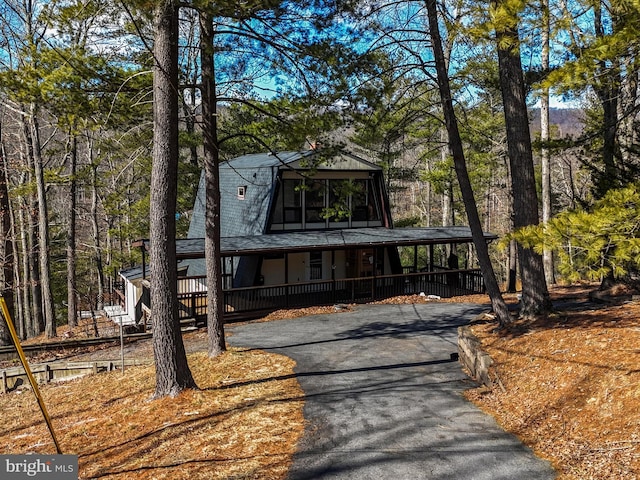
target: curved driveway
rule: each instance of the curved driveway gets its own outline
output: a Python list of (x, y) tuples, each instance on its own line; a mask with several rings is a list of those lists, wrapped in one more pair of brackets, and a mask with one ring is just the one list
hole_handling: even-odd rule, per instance
[(451, 355), (457, 352), (457, 327), (469, 321), (484, 308), (477, 305), (432, 303), (412, 305), (362, 305), (349, 312), (262, 323), (228, 326), (230, 344), (259, 348), (287, 355), (297, 361), (296, 372), (306, 398), (304, 417), (309, 422), (290, 471), (290, 479), (427, 479), (450, 480), (551, 479), (556, 477), (548, 463), (537, 458), (513, 436), (506, 433), (487, 415), (465, 400), (461, 392), (472, 385)]

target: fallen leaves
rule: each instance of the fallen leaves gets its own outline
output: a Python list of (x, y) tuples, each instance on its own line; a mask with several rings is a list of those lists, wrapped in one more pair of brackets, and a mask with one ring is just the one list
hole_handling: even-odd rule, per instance
[(467, 397), (496, 418), (503, 428), (517, 435), (540, 456), (549, 459), (558, 471), (560, 479), (567, 480), (640, 478), (640, 331), (640, 303), (629, 303), (624, 305), (581, 311), (565, 312), (537, 322), (520, 326), (511, 334), (494, 332), (491, 324), (478, 324), (473, 327), (474, 332), (481, 340), (484, 348), (495, 361), (492, 374), (499, 377), (505, 389), (482, 390), (476, 389), (467, 392)]
[[(190, 355), (190, 366), (201, 390), (183, 392), (178, 398), (150, 401), (154, 382), (153, 367), (128, 368), (124, 377), (120, 372), (105, 373), (42, 388), (64, 451), (80, 455), (81, 478), (144, 479), (285, 478), (304, 425), (302, 414), (303, 394), (293, 374), (293, 360), (259, 351), (234, 349), (213, 360), (200, 353)], [(497, 387), (468, 390), (467, 397), (493, 416), (506, 430), (515, 433), (540, 456), (550, 460), (563, 480), (607, 480), (640, 478), (640, 303), (632, 302), (623, 305), (561, 312), (539, 321), (517, 324), (511, 333), (494, 333), (495, 324), (481, 321), (472, 327), (495, 362), (491, 374)], [(0, 427), (0, 453), (51, 452), (53, 447), (31, 393), (0, 395), (4, 423)], [(275, 312), (264, 321), (337, 311), (335, 306)], [(551, 294), (555, 299), (584, 298), (590, 287), (555, 289)], [(206, 343), (206, 332), (187, 333), (187, 347), (202, 348)], [(417, 296), (387, 300), (383, 303), (427, 303), (429, 298)], [(469, 296), (449, 301), (488, 303), (487, 296)], [(141, 341), (135, 345), (137, 355), (150, 356), (149, 344)], [(507, 302), (517, 302), (516, 295), (507, 296)]]
[[(195, 479), (240, 478), (279, 479), (286, 476), (296, 444), (304, 429), (302, 412), (303, 394), (293, 374), (294, 362), (288, 358), (255, 350), (233, 349), (211, 360), (203, 352), (189, 355), (189, 364), (200, 390), (186, 390), (177, 397), (150, 400), (154, 389), (154, 367), (127, 368), (124, 375), (119, 372), (103, 373), (60, 384), (42, 386), (42, 393), (52, 417), (57, 436), (64, 453), (79, 455), (80, 478), (137, 479)], [(0, 429), (0, 453), (52, 453), (53, 445), (32, 394), (24, 391), (22, 394), (0, 395), (0, 408), (3, 412), (3, 423)]]

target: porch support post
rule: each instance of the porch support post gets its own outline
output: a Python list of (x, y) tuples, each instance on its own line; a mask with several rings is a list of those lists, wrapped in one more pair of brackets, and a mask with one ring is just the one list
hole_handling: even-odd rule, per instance
[(414, 255), (413, 264), (414, 272), (417, 272), (418, 270), (418, 245), (414, 245)]
[(146, 277), (146, 259), (144, 242), (142, 246), (141, 245), (142, 263), (142, 279), (145, 279)]
[(289, 277), (288, 272), (289, 274), (289, 269), (288, 252), (285, 252), (285, 259), (284, 257), (285, 263), (285, 301), (286, 307), (289, 307)]
[(335, 271), (336, 267), (335, 260), (335, 250), (331, 250), (331, 269), (332, 291), (332, 302), (336, 304), (336, 284)]
[(434, 246), (435, 245), (431, 244), (429, 246), (429, 271), (433, 271), (434, 269)]
[(374, 246), (373, 251), (373, 275), (371, 285), (371, 294), (372, 300), (376, 300), (376, 286), (377, 268), (377, 264), (378, 248)]
[(226, 270), (227, 262), (227, 257), (222, 256), (221, 259), (222, 264), (222, 268), (223, 282), (223, 289), (228, 287), (225, 286), (227, 277), (227, 268)]

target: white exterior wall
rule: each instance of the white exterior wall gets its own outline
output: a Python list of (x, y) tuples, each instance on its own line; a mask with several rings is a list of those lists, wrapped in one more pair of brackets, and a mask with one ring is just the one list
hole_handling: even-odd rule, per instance
[[(347, 278), (346, 253), (344, 250), (335, 251), (334, 262), (332, 265), (332, 252), (329, 251), (323, 252), (322, 263), (322, 280), (328, 280), (332, 279), (332, 266), (335, 265), (335, 279), (342, 279)], [(310, 280), (310, 273), (309, 264), (310, 254), (306, 252), (304, 253), (295, 253), (289, 254), (288, 262), (289, 264), (289, 283), (305, 282)], [(285, 258), (278, 258), (276, 259), (264, 259), (261, 273), (264, 278), (264, 285), (280, 285), (285, 284)], [(388, 255), (385, 248), (383, 263), (385, 272), (389, 272), (391, 267)]]
[[(130, 321), (131, 322), (135, 322), (135, 307), (139, 299), (142, 294), (142, 289), (140, 284), (141, 280), (135, 280), (132, 282), (125, 279), (125, 310)], [(122, 319), (125, 321), (127, 319)]]
[[(288, 263), (289, 267), (288, 280), (290, 284), (309, 281), (310, 280), (309, 257), (309, 253), (292, 253), (288, 255)], [(264, 285), (281, 285), (286, 283), (285, 272), (285, 258), (277, 259), (264, 259), (262, 265), (262, 269), (261, 273), (264, 278)], [(323, 279), (331, 279), (330, 265), (326, 262), (330, 262), (330, 251), (329, 257), (323, 256)]]

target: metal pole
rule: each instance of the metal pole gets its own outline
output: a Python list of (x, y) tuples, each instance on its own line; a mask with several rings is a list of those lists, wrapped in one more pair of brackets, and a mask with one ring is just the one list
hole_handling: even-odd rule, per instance
[(123, 375), (125, 370), (124, 348), (123, 323), (123, 318), (124, 317), (120, 316), (120, 338), (121, 360), (121, 369)]
[(38, 386), (27, 361), (8, 310), (6, 302), (3, 296), (0, 296), (0, 306), (5, 320), (24, 369), (30, 382), (44, 418), (53, 440), (57, 453), (62, 455), (62, 452), (54, 432), (51, 420), (46, 408), (44, 401), (40, 393)]
[(144, 244), (144, 242), (142, 242), (141, 250), (142, 258), (142, 278), (145, 279), (146, 277), (146, 257), (145, 259), (146, 248)]

